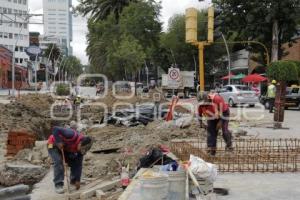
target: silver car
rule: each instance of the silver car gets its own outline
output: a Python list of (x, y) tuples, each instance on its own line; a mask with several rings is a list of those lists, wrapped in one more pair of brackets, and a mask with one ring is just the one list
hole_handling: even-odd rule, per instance
[(256, 103), (259, 103), (259, 97), (257, 96), (255, 91), (251, 90), (248, 86), (242, 85), (226, 85), (228, 86), (224, 86), (221, 90), (220, 88), (219, 93), (230, 106), (233, 107), (237, 105), (246, 104), (248, 104), (250, 107), (254, 107)]

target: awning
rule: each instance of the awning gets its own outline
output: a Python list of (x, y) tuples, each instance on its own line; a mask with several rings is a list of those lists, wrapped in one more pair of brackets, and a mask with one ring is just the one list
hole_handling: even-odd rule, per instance
[(249, 75), (243, 78), (242, 81), (246, 83), (252, 82), (256, 83), (266, 81), (267, 79), (267, 78), (258, 74), (252, 74), (250, 75)]
[(228, 80), (230, 78), (234, 77), (235, 75), (231, 73), (231, 74), (228, 75), (221, 78), (221, 80)]
[(231, 79), (236, 80), (243, 79), (246, 75), (242, 73), (241, 73), (237, 75), (231, 78)]

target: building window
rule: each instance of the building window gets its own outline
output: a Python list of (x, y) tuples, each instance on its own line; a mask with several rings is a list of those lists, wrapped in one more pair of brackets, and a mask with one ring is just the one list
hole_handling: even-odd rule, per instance
[(8, 38), (8, 33), (5, 33), (4, 31), (3, 38)]
[(27, 4), (27, 0), (23, 0), (23, 4), (26, 5)]
[(0, 38), (4, 37), (3, 36), (3, 32), (0, 32)]
[(22, 0), (18, 0), (18, 3), (21, 4), (22, 2)]
[(15, 63), (19, 63), (19, 59), (17, 58), (15, 58)]
[(7, 12), (9, 13), (7, 14), (12, 14), (12, 9), (10, 8), (8, 8)]
[(27, 29), (28, 25), (26, 24), (24, 24), (24, 29)]
[(11, 33), (9, 33), (9, 39), (13, 39), (13, 34)]
[(23, 61), (23, 58), (20, 58), (20, 62), (22, 65)]
[(14, 0), (14, 3), (17, 3), (17, 0)]

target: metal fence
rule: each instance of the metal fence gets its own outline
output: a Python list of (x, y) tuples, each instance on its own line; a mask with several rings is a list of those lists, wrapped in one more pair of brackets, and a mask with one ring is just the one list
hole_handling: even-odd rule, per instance
[(233, 141), (233, 151), (230, 152), (225, 150), (225, 143), (222, 141), (218, 141), (217, 147), (215, 150), (217, 155), (211, 156), (208, 152), (208, 150), (212, 150), (207, 148), (206, 142), (202, 141), (174, 141), (171, 145), (172, 152), (179, 158), (184, 161), (189, 159), (190, 154), (197, 156), (208, 162), (216, 164), (220, 172), (295, 172), (300, 171), (300, 139), (238, 139)]

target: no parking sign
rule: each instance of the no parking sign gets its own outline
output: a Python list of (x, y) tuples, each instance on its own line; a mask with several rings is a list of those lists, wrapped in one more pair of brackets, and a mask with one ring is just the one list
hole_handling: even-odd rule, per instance
[(180, 85), (180, 69), (178, 68), (169, 68), (168, 73), (168, 83), (169, 87), (176, 88), (178, 88)]

